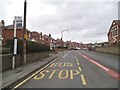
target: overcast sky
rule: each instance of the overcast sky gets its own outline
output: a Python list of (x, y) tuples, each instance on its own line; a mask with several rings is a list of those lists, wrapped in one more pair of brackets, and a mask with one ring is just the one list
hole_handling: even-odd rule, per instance
[[(80, 42), (86, 42), (84, 43), (91, 42), (102, 42), (107, 41), (107, 34), (111, 24), (113, 20), (118, 19), (118, 1), (120, 0), (58, 0), (26, 0), (28, 1), (27, 6), (27, 29), (29, 29), (31, 31), (36, 31), (41, 32), (44, 34), (52, 34), (52, 37), (56, 39), (57, 38), (61, 38), (61, 31), (64, 30), (70, 30), (64, 32), (63, 38), (65, 41), (68, 40)], [(9, 25), (12, 24), (15, 15), (16, 16), (23, 16), (23, 12), (24, 0), (0, 0), (0, 20), (5, 20), (5, 25)]]

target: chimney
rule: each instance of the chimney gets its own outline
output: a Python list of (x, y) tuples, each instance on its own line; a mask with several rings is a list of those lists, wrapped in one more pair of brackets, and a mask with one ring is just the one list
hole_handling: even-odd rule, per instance
[(49, 34), (49, 37), (51, 37), (51, 34)]
[(4, 26), (5, 24), (4, 20), (1, 20), (2, 25)]
[(40, 32), (40, 35), (42, 35), (42, 32)]

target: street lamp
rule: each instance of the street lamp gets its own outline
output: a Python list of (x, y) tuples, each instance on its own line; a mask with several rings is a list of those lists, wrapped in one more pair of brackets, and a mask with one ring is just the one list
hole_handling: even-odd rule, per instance
[(66, 31), (70, 31), (68, 30), (62, 30), (61, 33), (61, 41), (62, 47), (62, 49), (64, 44), (63, 43), (63, 32)]
[(70, 31), (68, 30), (62, 30), (61, 33), (61, 40), (63, 40), (63, 32), (66, 31)]

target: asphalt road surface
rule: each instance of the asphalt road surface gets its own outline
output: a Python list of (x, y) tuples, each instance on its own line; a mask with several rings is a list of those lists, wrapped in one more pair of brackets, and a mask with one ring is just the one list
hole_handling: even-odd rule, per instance
[(32, 78), (27, 78), (27, 80), (23, 80), (21, 83), (17, 84), (14, 88), (118, 88), (118, 80), (119, 82), (118, 73), (118, 57), (114, 55), (111, 55), (100, 53), (89, 51), (76, 50), (72, 50), (70, 51), (66, 51), (63, 55), (59, 57), (52, 63), (41, 70), (36, 73), (38, 74), (33, 74)]

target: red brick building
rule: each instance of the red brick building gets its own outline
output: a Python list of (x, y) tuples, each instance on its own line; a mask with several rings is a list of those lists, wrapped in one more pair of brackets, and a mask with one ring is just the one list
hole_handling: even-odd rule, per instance
[(2, 39), (3, 41), (2, 34), (3, 23), (4, 25), (3, 21), (3, 19), (0, 23), (0, 47), (2, 47)]
[(42, 34), (37, 33), (39, 32), (34, 31), (33, 33), (32, 31), (32, 37), (31, 35), (32, 41), (40, 42), (41, 40)]
[(54, 40), (51, 36), (51, 34), (49, 34), (49, 36), (45, 34), (43, 36), (41, 31), (41, 33), (39, 33), (35, 31), (31, 33), (33, 34), (32, 35), (31, 38), (32, 36), (32, 41), (38, 42), (44, 44), (51, 45), (49, 44), (53, 43), (53, 39)]
[(120, 42), (120, 20), (113, 20), (113, 21), (110, 27), (109, 31), (107, 35), (108, 35), (108, 40), (109, 44), (114, 44)]
[[(14, 35), (14, 29), (13, 25), (8, 25), (10, 26), (5, 26), (2, 30), (3, 43), (7, 42), (6, 41), (6, 40), (11, 39), (13, 39)], [(16, 28), (16, 36), (18, 39), (22, 39), (23, 37), (23, 28)], [(31, 38), (31, 33), (28, 29), (26, 33), (28, 37), (28, 40), (32, 39)]]
[(62, 47), (64, 42), (60, 39), (57, 38), (55, 41), (55, 46), (58, 47)]
[[(13, 39), (14, 35), (14, 26), (12, 25), (5, 26), (4, 21), (1, 22), (3, 23), (2, 32), (3, 44), (7, 41), (5, 40), (12, 39)], [(16, 27), (16, 36), (18, 39), (22, 39), (23, 37), (23, 27)], [(27, 28), (26, 33), (28, 37), (28, 40), (31, 40), (31, 34), (32, 34)]]

